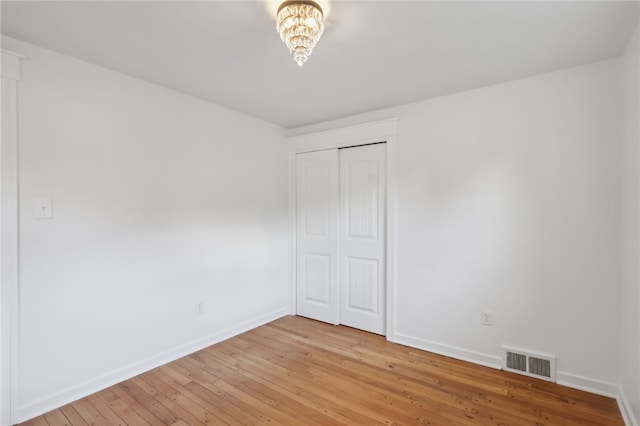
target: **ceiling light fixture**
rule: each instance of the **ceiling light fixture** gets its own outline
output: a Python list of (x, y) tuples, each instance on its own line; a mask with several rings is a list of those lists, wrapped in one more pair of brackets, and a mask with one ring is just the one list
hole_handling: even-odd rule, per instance
[(286, 44), (298, 65), (301, 66), (305, 63), (322, 34), (324, 29), (322, 8), (314, 1), (310, 0), (288, 0), (281, 3), (277, 12), (277, 17), (276, 28), (285, 44)]

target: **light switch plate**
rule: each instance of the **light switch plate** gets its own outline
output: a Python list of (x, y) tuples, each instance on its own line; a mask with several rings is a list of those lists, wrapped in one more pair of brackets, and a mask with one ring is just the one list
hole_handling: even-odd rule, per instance
[(52, 200), (49, 198), (39, 198), (35, 199), (34, 210), (35, 219), (52, 219), (53, 217), (52, 204)]

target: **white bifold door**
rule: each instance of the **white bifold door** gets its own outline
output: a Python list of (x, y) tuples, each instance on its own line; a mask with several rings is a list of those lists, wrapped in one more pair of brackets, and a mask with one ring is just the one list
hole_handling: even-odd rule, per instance
[(386, 179), (385, 156), (385, 144), (374, 144), (357, 147), (297, 154), (296, 165), (297, 253), (297, 314), (333, 324), (342, 324), (379, 334), (385, 334), (386, 285), (385, 244)]

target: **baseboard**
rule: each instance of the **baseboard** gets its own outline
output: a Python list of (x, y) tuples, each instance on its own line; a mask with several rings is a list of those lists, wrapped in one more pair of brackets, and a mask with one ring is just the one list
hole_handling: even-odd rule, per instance
[(638, 420), (637, 420), (625, 395), (623, 390), (620, 387), (617, 400), (622, 416), (626, 426), (639, 426)]
[(135, 363), (79, 385), (67, 389), (33, 402), (18, 407), (17, 421), (22, 422), (35, 417), (82, 398), (170, 362), (247, 331), (282, 317), (289, 314), (289, 309), (285, 308), (253, 319), (202, 338), (193, 341), (162, 353)]
[(616, 399), (618, 397), (620, 390), (618, 386), (614, 384), (605, 382), (582, 376), (559, 371), (556, 371), (556, 383), (562, 385), (581, 390), (591, 393)]
[(496, 369), (502, 369), (502, 358), (490, 355), (468, 350), (448, 345), (434, 342), (398, 333), (394, 334), (394, 342), (403, 345), (449, 357)]

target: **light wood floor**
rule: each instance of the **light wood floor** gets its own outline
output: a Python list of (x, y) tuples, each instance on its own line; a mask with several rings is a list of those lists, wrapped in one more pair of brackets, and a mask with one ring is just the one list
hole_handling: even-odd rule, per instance
[(478, 366), (387, 342), (383, 337), (341, 326), (334, 326), (298, 317), (285, 317), (119, 384), (25, 423), (34, 426), (83, 425), (171, 425), (175, 426), (228, 424), (381, 425), (457, 425), (623, 425), (622, 417), (614, 400), (542, 381)]

